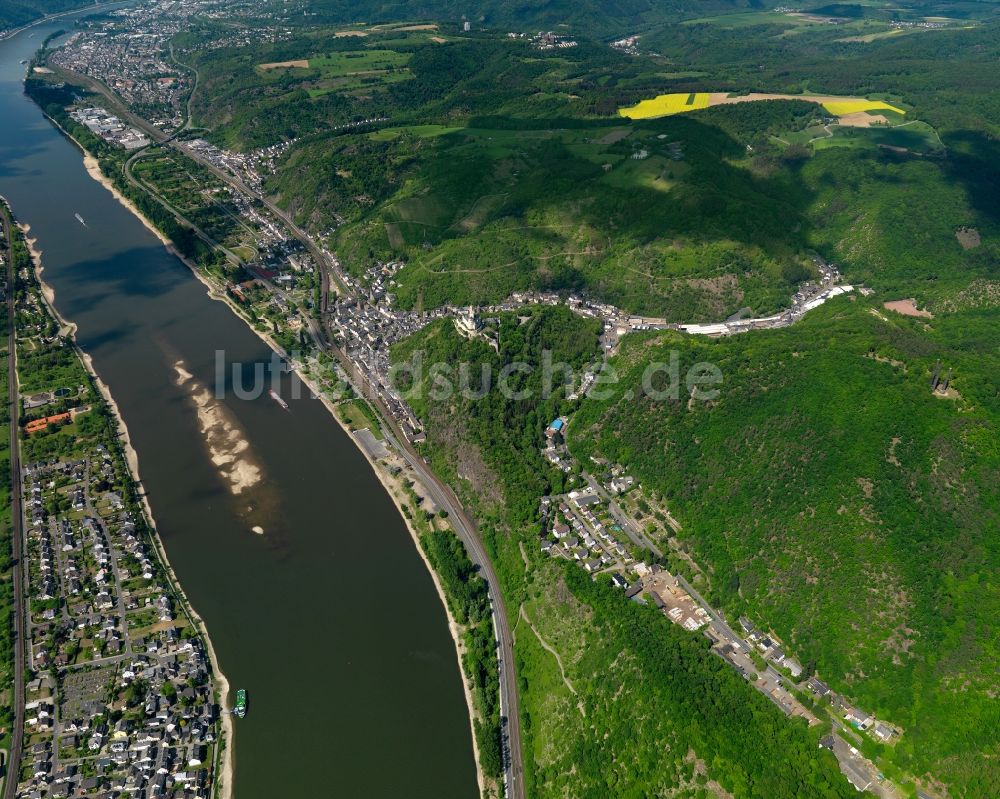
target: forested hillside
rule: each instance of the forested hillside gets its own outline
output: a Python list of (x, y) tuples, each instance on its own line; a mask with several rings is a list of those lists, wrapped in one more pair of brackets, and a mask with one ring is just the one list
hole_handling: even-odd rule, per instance
[(405, 305), (422, 306), (504, 300), (512, 291), (525, 288), (583, 290), (630, 309), (673, 319), (709, 319), (727, 315), (746, 305), (767, 313), (786, 305), (798, 282), (812, 275), (801, 236), (789, 228), (802, 227), (800, 189), (784, 175), (761, 176), (731, 163), (741, 157), (741, 146), (717, 128), (686, 118), (641, 125), (563, 128), (564, 123), (498, 126), (493, 119), (425, 140), (403, 133), (389, 145), (388, 166), (407, 158), (418, 163), (403, 173), (399, 189), (383, 203), (380, 212), (339, 234), (340, 247), (352, 265), (403, 257), (409, 264), (400, 275), (399, 298)]
[[(771, 703), (709, 651), (705, 638), (682, 631), (653, 609), (625, 601), (619, 590), (593, 582), (577, 565), (557, 562), (538, 551), (537, 507), (540, 496), (564, 490), (564, 474), (547, 466), (540, 453), (541, 432), (550, 419), (568, 406), (561, 390), (544, 400), (540, 365), (543, 351), (550, 351), (554, 361), (580, 366), (596, 353), (597, 325), (559, 308), (538, 309), (521, 321), (510, 314), (500, 318), (500, 352), (460, 336), (450, 321), (436, 323), (393, 350), (396, 364), (413, 364), (418, 352), (424, 364), (471, 364), (466, 385), (470, 396), (437, 394), (430, 369), (403, 388), (419, 388), (412, 398), (413, 407), (427, 423), (431, 464), (451, 481), (474, 514), (496, 564), (512, 616), (518, 620), (515, 637), (524, 724), (528, 795), (540, 799), (569, 796), (591, 799), (658, 796), (695, 797), (732, 795), (762, 799), (853, 796), (855, 790), (841, 777), (831, 754), (816, 747), (821, 731), (800, 720), (792, 723)], [(508, 398), (494, 386), (503, 365), (515, 361), (534, 367), (531, 373), (514, 372), (510, 385), (512, 392), (531, 392), (527, 398)], [(479, 397), (484, 366), (494, 389)], [(557, 663), (538, 641), (552, 644), (562, 659)]]
[[(303, 225), (323, 236), (358, 273), (376, 261), (405, 260), (397, 293), (402, 305), (427, 308), (445, 303), (496, 302), (518, 289), (582, 290), (634, 312), (685, 322), (716, 320), (747, 307), (761, 316), (786, 306), (796, 284), (812, 275), (811, 254), (835, 261), (848, 278), (884, 290), (913, 292), (926, 305), (963, 289), (971, 279), (996, 280), (998, 266), (998, 182), (1000, 109), (987, 85), (1000, 48), (1000, 25), (987, 20), (995, 6), (984, 4), (975, 25), (852, 42), (844, 29), (816, 24), (787, 37), (791, 16), (723, 14), (687, 24), (651, 28), (639, 41), (669, 56), (627, 55), (588, 38), (570, 49), (540, 50), (522, 39), (459, 33), (443, 22), (426, 31), (403, 25), (351, 28), (364, 36), (308, 35), (265, 46), (199, 51), (196, 44), (218, 32), (196, 26), (178, 39), (202, 74), (194, 115), (221, 145), (247, 150), (294, 138), (296, 142), (265, 189)], [(895, 127), (831, 127), (816, 103), (775, 101), (720, 106), (670, 118), (635, 122), (617, 117), (617, 108), (664, 91), (813, 91), (885, 96), (908, 110)], [(967, 227), (979, 233), (978, 246), (964, 246), (955, 235)]]
[[(623, 378), (608, 402), (585, 401), (572, 426), (571, 448), (579, 458), (597, 454), (624, 464), (667, 505), (684, 527), (679, 539), (710, 578), (707, 595), (734, 617), (743, 611), (769, 625), (828, 680), (867, 710), (902, 726), (902, 740), (885, 754), (915, 774), (931, 774), (948, 784), (953, 797), (992, 797), (1000, 793), (1000, 698), (996, 694), (1000, 639), (995, 621), (1000, 613), (1000, 395), (997, 311), (965, 310), (929, 319), (910, 319), (882, 309), (880, 303), (851, 296), (826, 305), (789, 330), (749, 334), (716, 341), (673, 335), (628, 341), (614, 364)], [(718, 365), (724, 379), (719, 398), (713, 402), (653, 401), (638, 390), (646, 363), (667, 360), (670, 351), (679, 351), (683, 362), (704, 361)], [(930, 381), (938, 362), (953, 375), (947, 396), (931, 392)]]

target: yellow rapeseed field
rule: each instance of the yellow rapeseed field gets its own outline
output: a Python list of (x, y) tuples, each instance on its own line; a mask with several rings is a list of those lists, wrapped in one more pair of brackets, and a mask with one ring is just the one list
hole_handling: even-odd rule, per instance
[(780, 99), (797, 100), (807, 100), (820, 103), (829, 114), (840, 117), (864, 112), (891, 111), (901, 114), (906, 114), (903, 110), (883, 101), (860, 98), (832, 98), (816, 95), (753, 94), (729, 99), (725, 94), (716, 95), (713, 102), (713, 94), (708, 92), (697, 93), (675, 93), (663, 94), (651, 99), (644, 100), (632, 106), (620, 108), (618, 112), (620, 116), (636, 120), (667, 116), (706, 108), (711, 104), (719, 104), (752, 100), (775, 100)]
[(882, 101), (876, 101), (860, 99), (858, 100), (824, 102), (822, 105), (829, 113), (835, 116), (842, 116), (862, 112), (885, 110), (893, 111), (902, 114), (906, 114), (903, 110)]
[(632, 119), (643, 119), (671, 115), (705, 108), (709, 106), (710, 93), (673, 93), (660, 95), (652, 99), (644, 100), (633, 106), (619, 109), (619, 115)]

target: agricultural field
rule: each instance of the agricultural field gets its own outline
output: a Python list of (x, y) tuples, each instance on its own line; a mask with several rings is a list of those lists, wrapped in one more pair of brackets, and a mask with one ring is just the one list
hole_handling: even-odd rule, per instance
[(435, 137), (464, 130), (460, 127), (452, 127), (440, 125), (415, 125), (399, 128), (384, 128), (370, 134), (369, 138), (373, 141), (392, 141), (405, 135), (422, 139)]
[(367, 71), (380, 71), (400, 68), (405, 66), (409, 59), (409, 54), (383, 49), (371, 49), (373, 50), (352, 51), (333, 53), (308, 60), (310, 68), (319, 70), (326, 76), (336, 77), (355, 74)]
[(287, 61), (260, 65), (260, 71), (286, 70), (286, 74), (300, 76), (311, 98), (332, 92), (348, 93), (404, 80), (411, 76), (405, 68), (411, 54), (385, 49), (372, 49), (355, 51), (335, 52), (307, 59)]
[(811, 141), (811, 145), (818, 150), (831, 147), (882, 148), (901, 153), (911, 153), (919, 155), (942, 155), (945, 149), (940, 137), (932, 127), (921, 121), (915, 121), (889, 128), (881, 126), (864, 128), (831, 126), (827, 132), (820, 130)]
[(952, 28), (967, 28), (973, 25), (967, 18), (923, 16), (917, 3), (912, 10), (905, 7), (890, 8), (884, 4), (862, 0), (861, 2), (835, 3), (806, 10), (786, 11), (763, 9), (698, 17), (682, 21), (684, 26), (711, 26), (719, 29), (786, 39), (791, 38), (817, 39), (834, 43), (868, 43), (891, 37), (916, 33), (931, 33)]
[(313, 132), (327, 126), (335, 128), (361, 117), (385, 115), (399, 103), (393, 101), (392, 91), (407, 93), (402, 86), (427, 71), (426, 62), (436, 63), (432, 50), (445, 46), (448, 40), (423, 25), (325, 31), (274, 45), (230, 50), (197, 50), (196, 43), (210, 36), (209, 32), (184, 34), (183, 41), (192, 43), (190, 57), (204, 78), (194, 101), (194, 114), (205, 126), (213, 128), (213, 139), (219, 144), (240, 149), (269, 145), (307, 130)]
[(646, 119), (699, 110), (709, 106), (711, 95), (705, 92), (698, 93), (677, 93), (661, 95), (648, 100), (644, 100), (633, 106), (619, 110), (619, 115), (632, 119)]
[(886, 110), (902, 115), (906, 114), (903, 110), (885, 102), (863, 99), (843, 99), (833, 100), (823, 100), (822, 105), (830, 114), (840, 117), (861, 113)]
[(760, 9), (756, 10), (689, 19), (682, 22), (686, 26), (693, 26), (710, 25), (728, 29), (758, 28), (771, 25), (792, 28), (818, 26), (826, 24), (822, 19), (812, 15), (789, 13)]
[(620, 108), (618, 114), (631, 119), (646, 119), (701, 110), (713, 106), (745, 102), (781, 100), (801, 100), (818, 103), (832, 116), (841, 118), (841, 124), (867, 126), (863, 120), (858, 119), (859, 115), (888, 111), (895, 117), (904, 117), (906, 112), (902, 109), (880, 100), (871, 100), (864, 98), (834, 97), (810, 94), (796, 95), (772, 93), (751, 93), (747, 95), (732, 95), (722, 92), (697, 92), (693, 93), (675, 93), (660, 95), (654, 98), (642, 101), (632, 106)]

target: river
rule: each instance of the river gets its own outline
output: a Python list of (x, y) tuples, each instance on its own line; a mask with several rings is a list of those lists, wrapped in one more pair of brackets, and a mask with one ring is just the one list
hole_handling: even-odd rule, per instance
[[(209, 298), (203, 285), (131, 214), (85, 172), (80, 153), (22, 93), (23, 65), (48, 34), (73, 24), (65, 19), (42, 24), (0, 44), (0, 189), (43, 252), (44, 280), (53, 288), (59, 313), (78, 325), (78, 340), (113, 395), (128, 426), (159, 532), (180, 582), (205, 623), (231, 687), (250, 690), (250, 713), (235, 723), (237, 799), (292, 797), (475, 797), (477, 790), (469, 724), (458, 665), (444, 610), (399, 514), (357, 448), (317, 400), (291, 398), (285, 411), (267, 396), (243, 401), (228, 393), (200, 420), (197, 399), (215, 388), (216, 351), (247, 367), (270, 360), (270, 350), (223, 304)], [(212, 458), (202, 426), (222, 423), (218, 447), (235, 446), (245, 469), (230, 477), (258, 481), (238, 494)]]

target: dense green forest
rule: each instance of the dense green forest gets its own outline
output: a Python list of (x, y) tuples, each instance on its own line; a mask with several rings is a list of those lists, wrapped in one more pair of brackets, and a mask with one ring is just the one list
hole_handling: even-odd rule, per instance
[(453, 533), (436, 530), (423, 536), (420, 541), (444, 589), (453, 618), (465, 631), (463, 635), (463, 668), (471, 681), (475, 706), (479, 715), (474, 726), (480, 764), (489, 778), (500, 779), (503, 771), (499, 695), (499, 687), (491, 611), (487, 586), (470, 559), (462, 543)]
[[(403, 257), (409, 264), (400, 275), (399, 299), (406, 305), (422, 306), (502, 300), (517, 288), (584, 290), (634, 310), (677, 319), (707, 319), (727, 315), (746, 305), (767, 313), (785, 305), (796, 284), (812, 274), (803, 250), (805, 242), (788, 229), (802, 215), (793, 205), (800, 192), (782, 173), (767, 177), (732, 165), (743, 148), (719, 128), (683, 118), (632, 126), (563, 129), (560, 120), (548, 126), (471, 127), (422, 139), (401, 132), (392, 144), (386, 169), (408, 156), (419, 164), (403, 171), (399, 188), (376, 214), (340, 232), (340, 249), (356, 268), (371, 260)], [(782, 118), (786, 110), (776, 103), (775, 115)]]
[[(916, 775), (931, 774), (951, 786), (953, 796), (988, 797), (1000, 793), (1000, 773), (993, 765), (1000, 750), (1000, 702), (995, 694), (1000, 641), (995, 620), (1000, 612), (1000, 494), (1000, 353), (997, 349), (997, 310), (967, 310), (930, 320), (905, 318), (853, 297), (833, 301), (786, 331), (754, 333), (716, 341), (673, 335), (627, 341), (614, 365), (621, 379), (609, 401), (585, 401), (572, 426), (571, 449), (582, 459), (595, 453), (627, 465), (685, 526), (680, 540), (712, 578), (706, 595), (733, 615), (744, 612), (772, 627), (828, 680), (867, 710), (902, 726), (902, 740), (885, 754)], [(639, 391), (646, 363), (666, 360), (676, 350), (684, 363), (703, 361), (717, 365), (724, 377), (719, 398), (711, 402), (655, 401)], [(953, 373), (948, 397), (932, 394), (929, 383), (937, 362)]]
[[(547, 398), (543, 397), (542, 352), (578, 368), (596, 353), (597, 324), (572, 315), (564, 307), (535, 310), (524, 320), (508, 315), (499, 318), (500, 352), (458, 335), (450, 321), (437, 323), (396, 348), (392, 357), (398, 365), (424, 363), (416, 380), (400, 380), (430, 432), (428, 454), (434, 467), (450, 478), (475, 516), (497, 566), (511, 609), (524, 605), (524, 619), (517, 621), (516, 650), (521, 687), (530, 796), (641, 797), (672, 791), (675, 796), (702, 796), (707, 779), (741, 797), (846, 797), (854, 791), (839, 775), (834, 760), (816, 748), (819, 732), (786, 721), (782, 713), (709, 652), (705, 640), (679, 630), (658, 614), (625, 601), (620, 591), (594, 583), (575, 566), (566, 571), (538, 553), (536, 517), (539, 497), (564, 488), (565, 474), (547, 467), (540, 454), (543, 429), (552, 418), (569, 407), (560, 388)], [(550, 655), (539, 649), (536, 634), (556, 643), (576, 695), (568, 694)], [(512, 399), (496, 388), (504, 363), (525, 362), (532, 372), (513, 372), (510, 389), (532, 395)], [(434, 392), (442, 375), (467, 392)], [(450, 364), (453, 372), (434, 372), (431, 364)], [(469, 363), (466, 382), (461, 381), (458, 363)]]

